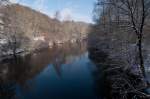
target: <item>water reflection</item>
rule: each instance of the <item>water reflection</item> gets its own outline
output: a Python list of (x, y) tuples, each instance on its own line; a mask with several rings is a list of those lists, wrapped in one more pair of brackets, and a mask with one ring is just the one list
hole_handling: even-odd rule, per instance
[(86, 50), (86, 43), (81, 43), (83, 44), (66, 44), (62, 46), (55, 46), (51, 49), (46, 49), (42, 51), (20, 58), (16, 61), (10, 61), (6, 63), (1, 64), (0, 69), (0, 98), (5, 99), (17, 98), (18, 99), (51, 99), (49, 98), (56, 99), (96, 99), (96, 98), (93, 87), (93, 79), (91, 74), (93, 66), (91, 62), (88, 58), (88, 54)]

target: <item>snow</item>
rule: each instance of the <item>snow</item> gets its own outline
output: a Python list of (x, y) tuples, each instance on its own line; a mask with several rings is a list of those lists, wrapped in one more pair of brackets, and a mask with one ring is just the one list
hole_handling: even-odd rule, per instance
[(7, 40), (5, 39), (0, 39), (0, 44), (7, 44)]
[(40, 36), (38, 37), (34, 37), (33, 40), (36, 41), (40, 41), (38, 40), (42, 41), (45, 41), (45, 37), (44, 36)]

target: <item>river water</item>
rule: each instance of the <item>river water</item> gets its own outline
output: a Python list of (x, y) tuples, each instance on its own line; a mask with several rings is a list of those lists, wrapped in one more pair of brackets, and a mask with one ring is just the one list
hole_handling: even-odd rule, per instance
[(51, 49), (46, 49), (42, 51), (26, 56), (23, 58), (19, 59), (16, 61), (11, 61), (1, 64), (0, 69), (0, 99), (97, 99), (96, 89), (95, 82), (95, 78), (93, 74), (95, 69), (95, 65), (92, 63), (88, 57), (88, 52), (86, 49), (86, 44), (66, 44), (64, 45), (59, 47), (55, 46)]

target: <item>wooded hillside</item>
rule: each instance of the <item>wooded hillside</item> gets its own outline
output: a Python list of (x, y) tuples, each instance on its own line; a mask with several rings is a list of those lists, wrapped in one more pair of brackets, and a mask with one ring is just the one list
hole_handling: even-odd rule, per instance
[[(83, 22), (65, 21), (60, 21), (56, 18), (51, 18), (48, 16), (39, 12), (28, 7), (23, 6), (18, 4), (8, 4), (10, 5), (2, 6), (0, 10), (1, 16), (1, 23), (4, 24), (1, 29), (1, 30), (5, 36), (6, 37), (12, 35), (10, 38), (14, 38), (13, 34), (16, 35), (15, 37), (21, 39), (19, 38), (23, 38), (26, 39), (22, 42), (25, 42), (19, 45), (23, 46), (27, 45), (26, 49), (27, 48), (33, 48), (38, 47), (42, 48), (43, 47), (43, 43), (48, 45), (53, 45), (53, 43), (62, 43), (70, 41), (72, 42), (80, 40), (86, 38), (87, 35), (89, 30), (90, 24), (85, 23)], [(21, 35), (21, 36), (18, 37), (18, 35)], [(5, 35), (8, 34), (7, 36)], [(0, 37), (3, 38), (5, 37)], [(42, 45), (41, 43), (42, 41)]]

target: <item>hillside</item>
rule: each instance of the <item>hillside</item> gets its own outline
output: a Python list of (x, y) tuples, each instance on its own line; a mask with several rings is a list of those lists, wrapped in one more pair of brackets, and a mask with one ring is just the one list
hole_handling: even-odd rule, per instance
[[(8, 33), (8, 29), (9, 31), (9, 36), (10, 34), (10, 30), (12, 35), (15, 30), (15, 34), (18, 33), (17, 36), (18, 38), (18, 35), (21, 35), (21, 38), (25, 38), (26, 39), (23, 45), (23, 46), (27, 45), (28, 48), (31, 49), (38, 47), (43, 47), (43, 44), (46, 44), (50, 46), (54, 44), (67, 42), (68, 41), (74, 42), (78, 40), (85, 39), (89, 30), (89, 24), (82, 22), (66, 21), (62, 22), (56, 19), (51, 18), (48, 16), (39, 12), (28, 7), (23, 6), (18, 4), (12, 4), (3, 7), (2, 6), (0, 10), (1, 16), (1, 23), (5, 24), (6, 25), (11, 25), (9, 28), (4, 26), (3, 30), (4, 34)], [(5, 37), (0, 37), (3, 38)]]

